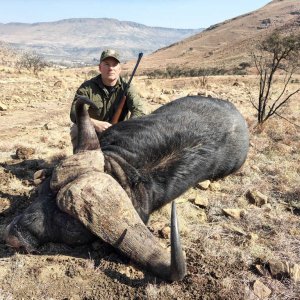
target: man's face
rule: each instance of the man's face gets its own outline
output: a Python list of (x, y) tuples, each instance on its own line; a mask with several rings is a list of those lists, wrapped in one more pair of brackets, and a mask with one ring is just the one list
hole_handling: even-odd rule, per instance
[(99, 68), (103, 82), (107, 85), (114, 85), (118, 79), (121, 71), (121, 67), (119, 62), (115, 59), (110, 57), (108, 57), (100, 63)]

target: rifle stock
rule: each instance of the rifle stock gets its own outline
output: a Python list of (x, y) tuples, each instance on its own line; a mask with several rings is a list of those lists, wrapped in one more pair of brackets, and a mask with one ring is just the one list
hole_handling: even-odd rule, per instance
[(132, 73), (130, 78), (120, 98), (119, 104), (116, 111), (113, 116), (111, 122), (113, 124), (119, 123), (118, 122), (120, 117), (123, 110), (124, 106), (126, 102), (126, 94), (127, 92), (133, 77), (136, 71), (141, 59), (143, 55), (143, 53), (139, 53), (138, 59)]
[(119, 104), (117, 109), (112, 118), (111, 123), (114, 124), (118, 123), (119, 119), (126, 101), (126, 95), (122, 95), (122, 98)]

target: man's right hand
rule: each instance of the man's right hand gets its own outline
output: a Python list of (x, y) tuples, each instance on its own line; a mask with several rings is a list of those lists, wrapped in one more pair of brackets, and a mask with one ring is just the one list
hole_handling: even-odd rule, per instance
[(110, 127), (113, 124), (108, 123), (110, 122), (101, 121), (93, 119), (91, 119), (92, 123), (94, 127), (97, 132), (102, 132)]

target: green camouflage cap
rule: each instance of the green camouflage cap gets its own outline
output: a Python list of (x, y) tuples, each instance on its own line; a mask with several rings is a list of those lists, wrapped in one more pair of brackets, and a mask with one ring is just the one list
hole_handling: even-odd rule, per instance
[(109, 57), (111, 57), (115, 59), (120, 63), (120, 56), (118, 52), (112, 49), (106, 49), (108, 50), (104, 50), (101, 55), (100, 59), (100, 63), (104, 60)]

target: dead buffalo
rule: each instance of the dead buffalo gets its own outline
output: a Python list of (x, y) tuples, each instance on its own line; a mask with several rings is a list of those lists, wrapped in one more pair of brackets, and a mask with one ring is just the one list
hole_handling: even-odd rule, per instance
[[(77, 113), (76, 117), (78, 128), (78, 145), (75, 154), (62, 161), (53, 171), (49, 189), (53, 195), (49, 196), (52, 209), (56, 213), (61, 213), (60, 218), (55, 219), (49, 213), (45, 213), (45, 206), (39, 206), (39, 200), (32, 205), (36, 208), (29, 208), (8, 226), (5, 234), (7, 243), (14, 247), (24, 246), (28, 251), (41, 241), (58, 241), (72, 243), (85, 242), (96, 235), (118, 249), (138, 264), (158, 276), (168, 280), (181, 280), (185, 274), (185, 264), (180, 245), (174, 204), (172, 208), (171, 256), (157, 241), (144, 224), (151, 213), (177, 197), (200, 181), (224, 177), (239, 169), (246, 159), (249, 141), (247, 125), (243, 117), (231, 103), (222, 100), (202, 97), (187, 97), (175, 100), (160, 108), (149, 115), (116, 124), (97, 137), (84, 104), (93, 105), (86, 97), (78, 97), (76, 107)], [(63, 231), (53, 230), (65, 215), (66, 228), (70, 222), (74, 229), (71, 238)], [(35, 210), (43, 225), (39, 227), (27, 221)], [(84, 241), (80, 240), (86, 228), (92, 233)], [(53, 198), (61, 211), (55, 207)], [(74, 216), (75, 221), (69, 215)]]

